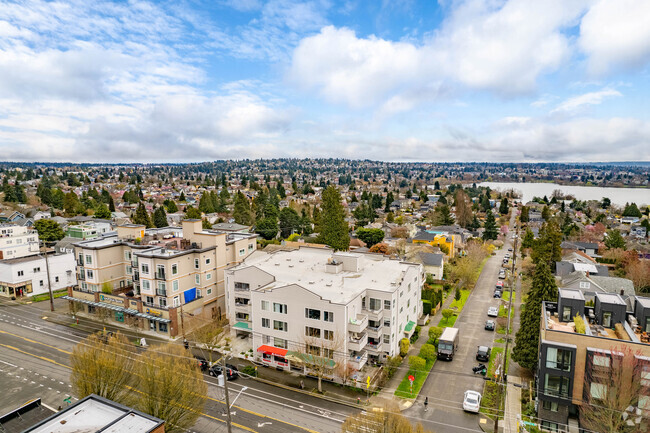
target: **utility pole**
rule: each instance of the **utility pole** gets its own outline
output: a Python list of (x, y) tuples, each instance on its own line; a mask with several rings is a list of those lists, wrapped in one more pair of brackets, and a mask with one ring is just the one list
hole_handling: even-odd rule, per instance
[(499, 370), (499, 375), (497, 378), (497, 411), (495, 417), (494, 432), (498, 433), (499, 417), (499, 413), (501, 408), (502, 398), (502, 392), (501, 388), (507, 386), (507, 384), (503, 382), (504, 371), (508, 355), (508, 351), (511, 317), (513, 294), (516, 288), (515, 270), (518, 236), (518, 228), (515, 220), (515, 234), (512, 259), (512, 283), (508, 305), (508, 311), (505, 341), (505, 348), (501, 366)]
[(228, 377), (227, 373), (226, 360), (225, 356), (222, 356), (222, 374), (224, 378), (224, 386), (225, 402), (227, 414), (227, 429), (228, 433), (232, 433), (232, 422), (231, 417), (229, 397), (228, 388)]
[(44, 255), (46, 266), (46, 270), (48, 286), (49, 295), (50, 303), (50, 308), (52, 312), (54, 312), (53, 293), (52, 291), (50, 278), (49, 263), (47, 253), (47, 246), (45, 242), (46, 241), (43, 241), (43, 245), (45, 249), (44, 251)]

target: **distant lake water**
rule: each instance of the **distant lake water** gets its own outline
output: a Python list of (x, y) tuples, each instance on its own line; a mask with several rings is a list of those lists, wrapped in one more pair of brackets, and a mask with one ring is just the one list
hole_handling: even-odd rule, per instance
[(546, 195), (550, 200), (554, 190), (558, 189), (566, 195), (571, 195), (580, 200), (602, 200), (603, 196), (609, 198), (613, 204), (620, 206), (633, 202), (640, 206), (650, 204), (650, 189), (646, 188), (625, 188), (561, 185), (553, 183), (529, 183), (507, 182), (482, 182), (477, 185), (482, 186), (501, 191), (512, 189), (522, 194), (522, 200), (524, 203), (529, 201), (536, 196), (541, 198)]

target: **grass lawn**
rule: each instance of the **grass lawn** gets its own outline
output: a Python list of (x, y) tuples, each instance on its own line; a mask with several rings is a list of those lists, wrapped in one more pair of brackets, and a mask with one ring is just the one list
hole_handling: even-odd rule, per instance
[(456, 309), (460, 312), (463, 308), (467, 300), (470, 293), (470, 290), (461, 290), (460, 293), (461, 293), (461, 297), (459, 301), (454, 300), (450, 305), (449, 308), (452, 309)]
[[(505, 304), (502, 304), (499, 309), (498, 317), (507, 318), (508, 314), (508, 312), (507, 308)], [(511, 307), (511, 318), (515, 317), (514, 316), (514, 307), (515, 306)]]
[[(34, 302), (38, 302), (42, 301), (49, 300), (49, 293), (44, 293), (42, 294), (36, 295), (31, 297), (31, 301)], [(53, 291), (53, 298), (59, 298), (63, 296), (67, 295), (67, 290), (61, 290), (57, 291)]]
[[(487, 381), (484, 386), (483, 394), (482, 396), (480, 412), (485, 414), (493, 418), (497, 407), (499, 395), (499, 388), (502, 386), (492, 381)], [(504, 354), (504, 348), (500, 348), (493, 348), (488, 366), (488, 370), (487, 377), (493, 378), (497, 367), (501, 365), (500, 361), (498, 365), (497, 362), (502, 360), (499, 356)], [(507, 359), (505, 369), (507, 370)]]
[[(403, 398), (414, 398), (418, 395), (420, 390), (426, 379), (431, 369), (435, 363), (435, 359), (427, 362), (426, 366), (424, 371), (419, 371), (409, 370), (405, 375), (403, 379), (394, 394), (395, 396)], [(411, 392), (410, 382), (408, 378), (409, 375), (413, 375), (415, 379), (413, 383), (413, 392)]]
[(502, 299), (505, 301), (509, 301), (510, 299), (511, 293), (512, 295), (512, 302), (514, 303), (516, 299), (516, 292), (512, 291), (504, 291), (503, 294)]
[(456, 315), (454, 315), (450, 317), (448, 321), (443, 317), (440, 321), (439, 320), (438, 326), (443, 328), (446, 327), (453, 327), (458, 316)]

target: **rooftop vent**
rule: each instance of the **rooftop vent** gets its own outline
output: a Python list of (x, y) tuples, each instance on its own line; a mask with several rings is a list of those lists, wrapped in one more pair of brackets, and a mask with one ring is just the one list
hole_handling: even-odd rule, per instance
[(309, 281), (309, 284), (313, 284), (316, 282), (312, 281)]

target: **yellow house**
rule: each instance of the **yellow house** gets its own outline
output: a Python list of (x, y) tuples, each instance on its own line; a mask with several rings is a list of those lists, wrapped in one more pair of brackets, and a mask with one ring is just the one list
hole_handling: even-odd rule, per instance
[(427, 244), (435, 247), (439, 247), (448, 257), (453, 258), (455, 255), (455, 243), (453, 235), (444, 233), (432, 233), (425, 231), (420, 231), (413, 237), (412, 244)]

